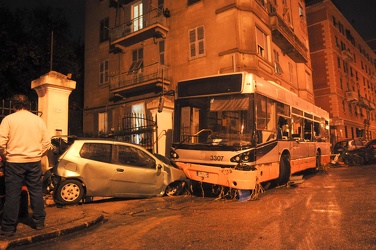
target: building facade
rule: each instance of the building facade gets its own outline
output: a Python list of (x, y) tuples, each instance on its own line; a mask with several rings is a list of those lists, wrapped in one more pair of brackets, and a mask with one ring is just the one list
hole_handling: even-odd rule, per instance
[[(314, 104), (314, 95), (305, 4), (304, 0), (178, 0), (141, 0), (135, 1), (121, 0), (86, 1), (85, 49), (84, 134), (97, 136), (112, 134), (136, 143), (151, 142), (151, 150), (166, 155), (171, 139), (174, 92), (179, 81), (193, 78), (233, 72), (247, 71), (277, 83)], [(153, 130), (151, 139), (145, 135)]]
[(376, 113), (375, 109), (376, 97), (376, 76), (375, 63), (376, 55), (343, 15), (331, 0), (316, 0), (314, 1), (307, 1), (306, 7), (310, 49), (313, 74), (314, 92), (316, 105), (321, 106), (330, 113), (331, 121), (331, 137), (333, 142), (348, 138), (362, 137), (367, 140), (375, 137), (376, 133)]

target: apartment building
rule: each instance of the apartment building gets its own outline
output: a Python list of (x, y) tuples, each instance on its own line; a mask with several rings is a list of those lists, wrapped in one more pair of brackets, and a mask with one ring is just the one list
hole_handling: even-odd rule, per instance
[(306, 6), (308, 30), (310, 41), (310, 49), (313, 74), (313, 82), (315, 99), (316, 105), (320, 106), (327, 110), (330, 114), (331, 120), (331, 138), (336, 141), (348, 138), (362, 137), (366, 139), (374, 138), (376, 134), (376, 113), (375, 108), (376, 98), (376, 76), (375, 63), (376, 55), (331, 0), (315, 0), (313, 1), (308, 1)]
[(88, 135), (115, 135), (122, 139), (141, 144), (148, 142), (151, 150), (166, 155), (171, 138), (174, 92), (179, 81), (193, 78), (233, 72), (247, 71), (277, 83), (314, 104), (314, 95), (305, 4), (304, 0), (166, 0), (93, 0), (86, 1), (85, 54), (85, 70), (84, 133)]

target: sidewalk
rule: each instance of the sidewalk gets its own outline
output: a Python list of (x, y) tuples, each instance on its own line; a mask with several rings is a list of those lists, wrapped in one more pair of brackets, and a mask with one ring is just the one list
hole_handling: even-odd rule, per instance
[(12, 247), (30, 244), (58, 237), (91, 227), (104, 221), (104, 217), (102, 212), (90, 209), (85, 209), (85, 206), (79, 205), (67, 206), (61, 208), (54, 206), (46, 207), (46, 215), (45, 228), (41, 230), (32, 229), (32, 223), (31, 214), (20, 219), (15, 236), (7, 237), (2, 236), (0, 239), (0, 249), (3, 250)]

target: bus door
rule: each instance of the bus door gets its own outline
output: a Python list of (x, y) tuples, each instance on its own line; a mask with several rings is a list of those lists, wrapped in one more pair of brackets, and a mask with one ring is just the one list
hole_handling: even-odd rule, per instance
[(182, 107), (181, 112), (180, 130), (180, 134), (181, 136), (180, 141), (184, 141), (189, 137), (191, 141), (188, 142), (192, 143), (197, 143), (197, 137), (190, 137), (191, 135), (196, 134), (199, 130), (199, 120), (200, 110), (197, 108), (191, 107), (187, 106), (189, 107)]
[(304, 119), (304, 141), (308, 144), (309, 148), (308, 153), (308, 157), (315, 157), (316, 153), (316, 150), (314, 140), (313, 125), (313, 121), (308, 119)]

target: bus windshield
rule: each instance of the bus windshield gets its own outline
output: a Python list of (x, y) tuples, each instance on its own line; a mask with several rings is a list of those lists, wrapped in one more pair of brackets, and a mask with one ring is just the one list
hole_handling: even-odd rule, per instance
[(176, 106), (178, 107), (176, 116), (179, 120), (180, 126), (175, 126), (181, 128), (177, 135), (179, 141), (183, 144), (200, 144), (224, 146), (251, 146), (252, 142), (252, 137), (254, 133), (252, 120), (253, 114), (253, 108), (250, 107), (252, 104), (250, 95), (233, 95), (229, 96), (218, 96), (183, 99), (177, 101)]

